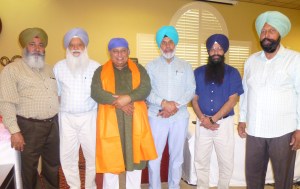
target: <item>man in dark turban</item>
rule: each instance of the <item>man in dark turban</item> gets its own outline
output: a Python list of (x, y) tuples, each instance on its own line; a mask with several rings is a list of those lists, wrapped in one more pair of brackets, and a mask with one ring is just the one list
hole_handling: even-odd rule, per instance
[(241, 96), (240, 105), (240, 115), (238, 129), (239, 134), (242, 138), (246, 138), (246, 176), (247, 188), (252, 189), (264, 189), (267, 166), (270, 158), (273, 167), (275, 183), (275, 189), (288, 189), (293, 188), (293, 177), (294, 173), (296, 150), (300, 149), (300, 63), (300, 53), (285, 48), (280, 42), (281, 38), (285, 37), (289, 32), (291, 28), (291, 24), (289, 18), (283, 14), (277, 11), (267, 11), (258, 16), (255, 23), (257, 33), (259, 37), (262, 50), (250, 56), (245, 63), (244, 70), (243, 86), (245, 93)]
[(207, 65), (202, 66), (196, 69), (194, 72), (196, 83), (196, 93), (192, 101), (193, 108), (198, 118), (196, 129), (195, 148), (195, 166), (197, 177), (197, 188), (209, 189), (209, 174), (210, 162), (213, 146), (214, 146), (218, 159), (219, 171), (219, 177), (218, 188), (224, 189), (229, 188), (229, 183), (232, 175), (234, 162), (234, 112), (233, 108), (237, 104), (239, 96), (243, 93), (242, 82), (241, 77), (237, 69), (225, 63), (224, 55), (228, 51), (229, 45), (229, 40), (224, 34), (215, 34), (207, 38), (206, 45), (209, 56)]
[(91, 96), (98, 104), (97, 126), (96, 133), (96, 173), (104, 173), (103, 178), (103, 189), (119, 189), (119, 174), (126, 171), (126, 189), (141, 189), (141, 175), (142, 171), (146, 166), (148, 160), (155, 159), (157, 156), (147, 114), (147, 107), (144, 99), (149, 95), (151, 88), (149, 77), (144, 67), (128, 58), (130, 53), (127, 40), (123, 38), (114, 38), (109, 41), (108, 48), (110, 59), (105, 64), (97, 69), (94, 74), (91, 87)]
[(3, 122), (8, 128), (11, 134), (11, 146), (16, 150), (21, 152), (21, 168), (23, 187), (24, 189), (43, 188), (40, 181), (37, 168), (40, 156), (42, 160), (41, 175), (44, 187), (48, 189), (55, 189), (59, 188), (58, 181), (59, 155), (59, 132), (57, 115), (59, 106), (56, 83), (52, 69), (45, 62), (45, 49), (47, 45), (48, 39), (47, 35), (44, 30), (37, 28), (29, 28), (21, 32), (19, 39), (21, 45), (23, 49), (23, 58), (14, 60), (16, 61), (6, 66), (1, 73), (0, 84), (0, 113), (3, 117)]

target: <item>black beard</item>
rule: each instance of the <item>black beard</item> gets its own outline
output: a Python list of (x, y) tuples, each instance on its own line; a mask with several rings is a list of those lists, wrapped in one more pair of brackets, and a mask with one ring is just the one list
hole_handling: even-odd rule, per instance
[[(265, 38), (259, 42), (261, 43), (260, 44), (264, 52), (268, 53), (272, 53), (276, 51), (277, 48), (280, 43), (281, 39), (280, 35), (277, 40), (269, 39), (270, 38)], [(267, 41), (270, 43), (268, 44), (264, 44), (265, 41)]]
[[(208, 63), (206, 66), (205, 77), (205, 81), (207, 84), (213, 82), (220, 85), (221, 83), (222, 85), (224, 77), (225, 71), (225, 65), (224, 61), (225, 59), (224, 55), (214, 55), (208, 57)], [(214, 60), (213, 58), (214, 56), (218, 56), (219, 57), (218, 60)]]

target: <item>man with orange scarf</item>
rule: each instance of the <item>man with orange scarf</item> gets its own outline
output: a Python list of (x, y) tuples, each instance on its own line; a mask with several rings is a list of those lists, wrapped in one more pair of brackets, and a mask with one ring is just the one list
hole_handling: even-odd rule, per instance
[(126, 189), (140, 189), (141, 179), (141, 170), (145, 168), (147, 160), (155, 159), (157, 156), (151, 131), (148, 120), (147, 107), (144, 100), (149, 95), (151, 88), (149, 76), (144, 68), (139, 64), (134, 63), (128, 58), (130, 53), (128, 46), (128, 42), (123, 38), (112, 38), (108, 45), (109, 54), (111, 59), (102, 66), (97, 69), (94, 74), (91, 89), (91, 97), (99, 104), (98, 109), (96, 139), (96, 173), (104, 173), (103, 185), (103, 189), (119, 189), (119, 183), (118, 174), (122, 172), (126, 171)]

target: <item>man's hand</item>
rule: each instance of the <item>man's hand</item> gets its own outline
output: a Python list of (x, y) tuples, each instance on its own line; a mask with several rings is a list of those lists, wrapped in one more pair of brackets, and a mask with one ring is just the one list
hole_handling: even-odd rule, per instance
[(244, 122), (239, 122), (238, 127), (237, 126), (238, 133), (241, 138), (246, 138), (247, 134), (245, 130), (246, 128), (246, 123)]
[(173, 114), (177, 112), (178, 110), (177, 105), (179, 104), (173, 101), (168, 101), (164, 100), (161, 105), (163, 110), (165, 110), (170, 113), (174, 113)]
[(21, 133), (19, 132), (12, 134), (11, 137), (11, 147), (18, 151), (23, 151), (24, 149), (25, 142), (23, 137)]
[(297, 130), (293, 133), (290, 144), (292, 146), (292, 150), (296, 150), (295, 151), (299, 149), (300, 147), (300, 130)]
[(172, 116), (177, 113), (178, 110), (177, 105), (179, 105), (179, 104), (173, 101), (169, 101), (163, 100), (161, 104), (162, 108), (162, 110), (156, 115), (159, 116), (160, 116), (164, 118), (168, 118)]
[(218, 129), (219, 128), (219, 124), (215, 123), (213, 125), (210, 121), (209, 117), (203, 117), (203, 119), (202, 117), (200, 121), (201, 121), (200, 127), (201, 126), (203, 126), (205, 128), (213, 131)]
[(130, 104), (123, 106), (121, 109), (125, 114), (129, 116), (129, 115), (133, 115), (134, 110), (134, 106), (133, 103), (130, 103)]
[(128, 105), (131, 101), (131, 99), (129, 95), (113, 95), (113, 97), (117, 98), (113, 101), (112, 105), (116, 107), (117, 108), (121, 109), (123, 106)]

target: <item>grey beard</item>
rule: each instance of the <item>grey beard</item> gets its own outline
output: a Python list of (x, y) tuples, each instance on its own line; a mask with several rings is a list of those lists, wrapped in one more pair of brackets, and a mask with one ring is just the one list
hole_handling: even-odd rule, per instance
[(40, 53), (38, 54), (31, 54), (26, 50), (28, 49), (24, 49), (23, 56), (24, 58), (23, 59), (26, 64), (31, 68), (37, 69), (41, 69), (44, 68), (45, 64), (45, 54)]
[(174, 51), (170, 53), (165, 53), (161, 50), (163, 49), (160, 49), (161, 53), (164, 58), (170, 60), (168, 59), (172, 59), (175, 55), (176, 51), (176, 49), (172, 50)]
[(78, 57), (76, 57), (74, 56), (71, 51), (67, 48), (66, 56), (66, 60), (67, 66), (69, 69), (71, 73), (74, 77), (82, 75), (86, 70), (89, 64), (89, 59), (86, 48)]

